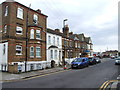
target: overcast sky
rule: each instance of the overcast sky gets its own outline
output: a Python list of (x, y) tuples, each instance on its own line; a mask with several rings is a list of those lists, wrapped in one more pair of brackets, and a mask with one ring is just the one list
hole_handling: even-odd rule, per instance
[[(117, 50), (118, 48), (118, 0), (15, 0), (27, 6), (29, 6), (29, 4), (31, 4), (31, 8), (35, 10), (40, 9), (41, 9), (42, 13), (48, 16), (47, 23), (47, 27), (52, 29), (56, 29), (57, 28), (62, 29), (63, 25), (63, 21), (64, 19), (68, 19), (69, 20), (65, 23), (69, 25), (69, 30), (79, 34), (82, 33), (84, 33), (86, 37), (90, 36), (92, 40), (93, 44), (93, 47), (94, 51), (104, 51), (108, 49), (109, 50)], [(6, 1), (4, 0), (0, 0), (0, 2)]]

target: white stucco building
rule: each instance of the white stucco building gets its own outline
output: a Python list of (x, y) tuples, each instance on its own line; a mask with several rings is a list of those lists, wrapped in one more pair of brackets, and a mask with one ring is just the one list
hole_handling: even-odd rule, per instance
[(47, 47), (46, 45), (47, 49), (46, 47), (47, 53), (46, 52), (47, 60), (49, 62), (51, 62), (53, 60), (54, 60), (56, 65), (58, 65), (62, 64), (62, 37), (60, 32), (59, 29), (54, 30), (48, 29), (47, 30), (46, 37), (47, 35), (46, 40), (47, 38), (46, 43)]

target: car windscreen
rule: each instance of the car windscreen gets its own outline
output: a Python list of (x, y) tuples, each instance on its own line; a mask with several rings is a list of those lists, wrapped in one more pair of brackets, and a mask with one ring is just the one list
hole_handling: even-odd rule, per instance
[(118, 60), (120, 60), (120, 58), (115, 59)]
[(78, 58), (77, 58), (72, 62), (82, 62), (82, 59)]

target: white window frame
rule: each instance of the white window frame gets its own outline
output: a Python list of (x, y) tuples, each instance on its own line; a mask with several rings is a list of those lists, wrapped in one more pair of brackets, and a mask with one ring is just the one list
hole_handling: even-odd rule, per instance
[[(35, 57), (34, 56), (34, 47), (32, 45), (30, 48), (30, 57)], [(33, 51), (31, 50), (33, 47)], [(33, 53), (33, 56), (32, 55), (31, 53)]]
[[(39, 39), (40, 41), (41, 37), (41, 31), (40, 30), (36, 30), (36, 39)], [(38, 34), (40, 38), (37, 37), (37, 33)]]
[(34, 24), (38, 24), (38, 15), (36, 14), (33, 15), (33, 20)]
[[(18, 34), (22, 35), (23, 33), (23, 28), (19, 26), (16, 27), (16, 35), (17, 34)], [(21, 31), (21, 33), (18, 33), (17, 31)]]
[(5, 6), (5, 14), (3, 15), (8, 16), (8, 6)]
[[(21, 45), (16, 45), (16, 51), (16, 55), (23, 55), (22, 54), (22, 47)], [(19, 54), (17, 52), (17, 50), (19, 50), (21, 53)], [(21, 48), (21, 49), (19, 49), (17, 47)]]
[(17, 18), (23, 19), (23, 9), (19, 7), (17, 9)]
[[(41, 58), (41, 49), (40, 46), (37, 46), (36, 49), (36, 58)], [(40, 51), (37, 51), (37, 47), (38, 49), (39, 47)], [(38, 52), (40, 55), (38, 57), (37, 54)]]
[(4, 28), (4, 33), (8, 32), (7, 31), (7, 25), (5, 25)]
[(34, 39), (34, 29), (31, 29), (30, 32), (30, 39)]

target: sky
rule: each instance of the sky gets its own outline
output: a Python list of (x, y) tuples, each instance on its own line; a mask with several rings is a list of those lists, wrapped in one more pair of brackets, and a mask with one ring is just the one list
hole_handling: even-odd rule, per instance
[[(63, 19), (68, 19), (68, 21), (66, 21), (66, 25), (67, 23), (71, 32), (72, 31), (75, 34), (79, 34), (84, 33), (86, 37), (91, 37), (93, 45), (93, 48), (94, 52), (102, 52), (108, 50), (118, 50), (118, 1), (120, 0), (14, 0), (21, 3), (29, 7), (30, 3), (31, 4), (31, 8), (35, 10), (40, 9), (42, 13), (48, 16), (47, 21), (47, 27), (53, 29), (59, 28), (62, 32), (63, 23)], [(0, 3), (4, 1), (6, 0), (0, 0)]]

